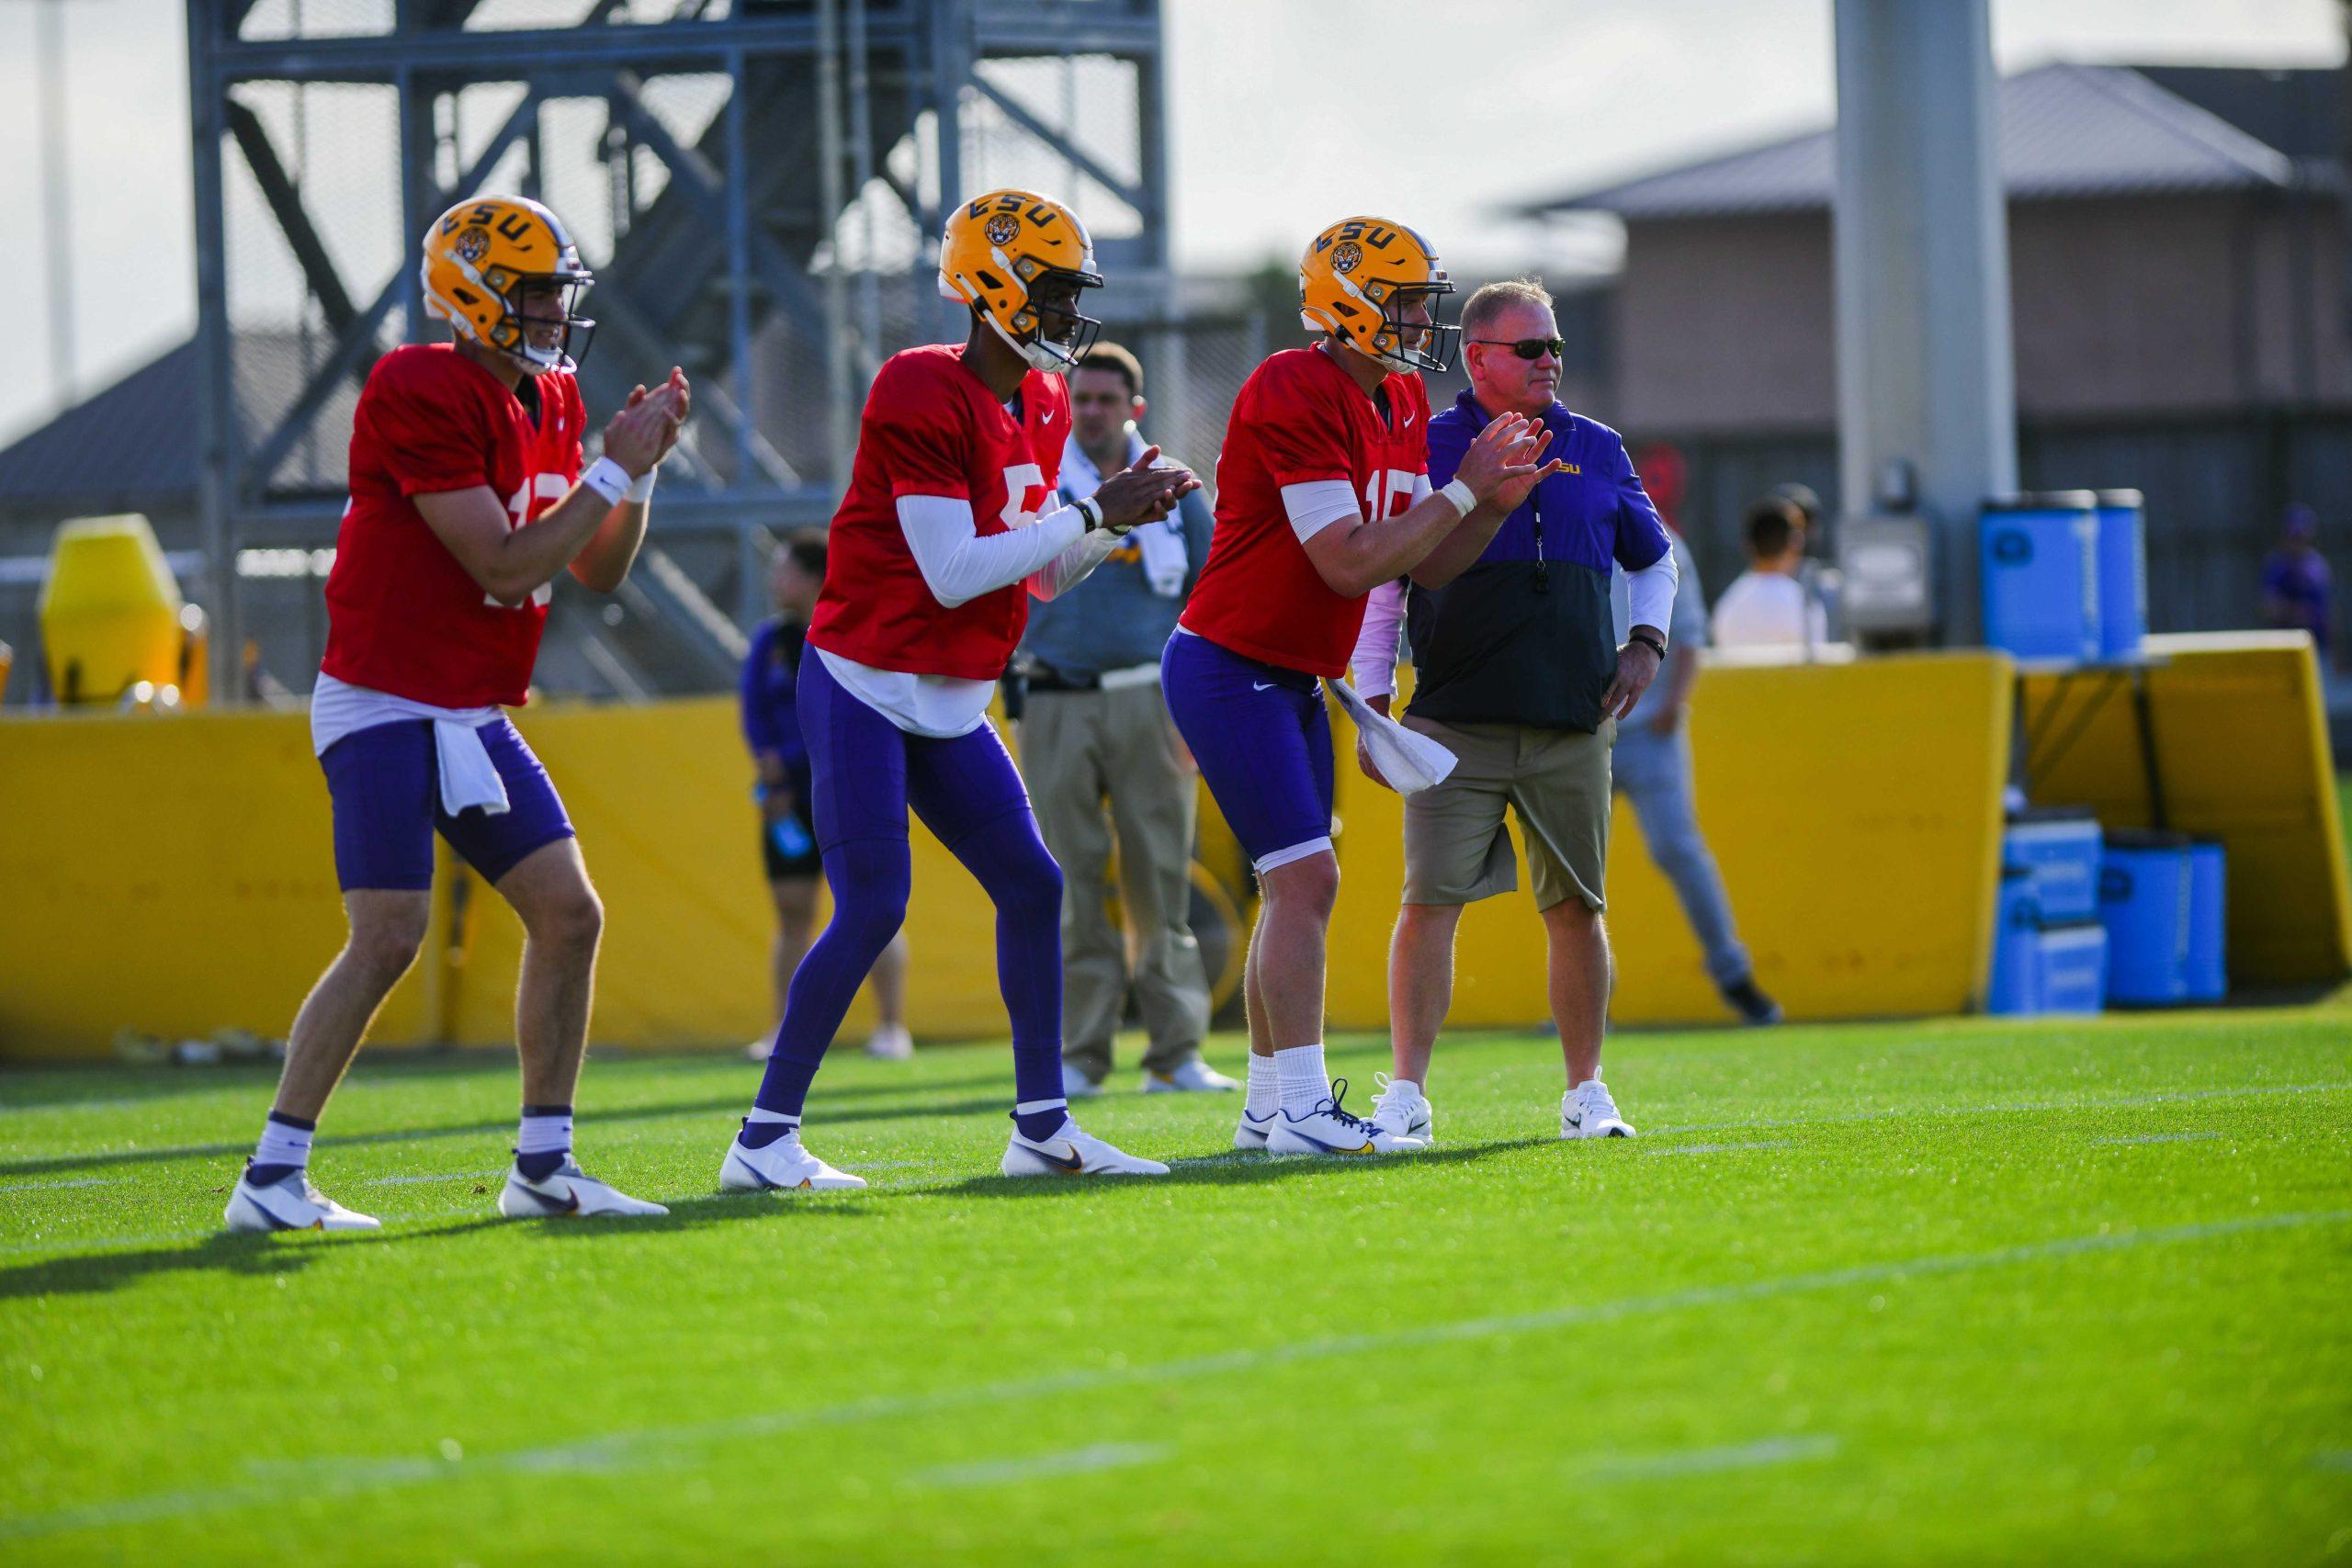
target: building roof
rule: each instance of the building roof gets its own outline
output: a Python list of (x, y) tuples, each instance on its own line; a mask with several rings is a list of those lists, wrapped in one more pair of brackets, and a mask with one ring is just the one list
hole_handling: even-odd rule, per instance
[[(2006, 192), (2012, 200), (2036, 200), (2287, 187), (2295, 180), (2290, 156), (2132, 67), (2053, 64), (2006, 78), (1997, 91), (1998, 155)], [(1609, 186), (1525, 203), (1516, 210), (1535, 217), (1572, 211), (1609, 212), (1632, 221), (1817, 210), (1829, 206), (1836, 184), (1835, 130), (1828, 129)]]
[[(193, 414), (202, 393), (197, 344), (192, 340), (173, 347), (0, 451), (0, 522), (117, 512), (186, 513), (196, 508), (199, 464), (198, 423)], [(240, 427), (246, 434), (269, 429), (301, 384), (306, 352), (292, 335), (273, 333), (240, 333), (233, 356)], [(345, 456), (338, 441), (332, 451), (297, 450), (279, 467), (279, 479), (339, 486)], [(347, 383), (332, 394), (316, 429), (346, 428), (357, 392)]]

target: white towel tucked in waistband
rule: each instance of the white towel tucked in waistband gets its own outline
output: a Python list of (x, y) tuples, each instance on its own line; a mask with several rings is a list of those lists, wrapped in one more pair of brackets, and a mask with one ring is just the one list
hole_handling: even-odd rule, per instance
[(442, 807), (453, 816), (473, 807), (482, 808), (490, 815), (505, 814), (511, 807), (503, 783), (481, 738), (480, 727), (447, 719), (433, 720)]
[(1457, 757), (1446, 747), (1378, 713), (1345, 681), (1327, 681), (1358, 728), (1374, 762), (1386, 781), (1402, 795), (1411, 795), (1442, 782), (1456, 766)]

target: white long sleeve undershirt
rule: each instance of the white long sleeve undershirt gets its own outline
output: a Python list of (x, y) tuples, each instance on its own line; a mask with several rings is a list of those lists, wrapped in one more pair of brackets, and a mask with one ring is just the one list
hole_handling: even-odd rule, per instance
[(902, 533), (930, 590), (942, 605), (952, 609), (990, 592), (1025, 581), (1035, 595), (1048, 600), (1079, 581), (1115, 547), (1116, 537), (1101, 529), (1090, 539), (1083, 514), (1076, 506), (1065, 506), (1003, 533), (983, 536), (978, 533), (969, 502), (956, 498), (910, 494), (895, 502)]
[(1669, 548), (1649, 566), (1628, 573), (1630, 625), (1651, 626), (1665, 635), (1669, 626), (1679, 576), (1674, 552)]

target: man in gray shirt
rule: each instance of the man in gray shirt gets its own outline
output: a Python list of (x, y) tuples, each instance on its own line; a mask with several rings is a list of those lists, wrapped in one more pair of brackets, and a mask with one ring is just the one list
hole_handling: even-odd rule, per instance
[[(1170, 718), (1159, 690), (1159, 657), (1208, 552), (1214, 516), (1204, 493), (1193, 492), (1164, 522), (1137, 526), (1081, 585), (1032, 608), (1020, 660), (1027, 694), (1018, 727), (1022, 766), (1046, 845), (1064, 871), (1064, 1090), (1072, 1097), (1095, 1094), (1112, 1068), (1112, 1043), (1132, 985), (1148, 1034), (1143, 1086), (1147, 1092), (1234, 1089), (1238, 1085), (1200, 1058), (1210, 1013), (1210, 990), (1188, 917), (1190, 867), (1197, 807), (1197, 775)], [(1147, 447), (1135, 424), (1145, 411), (1142, 368), (1126, 349), (1102, 343), (1087, 353), (1070, 375), (1072, 427), (1058, 479), (1064, 502), (1077, 502)], [(1114, 836), (1124, 912), (1132, 941), (1111, 921), (1106, 898)]]
[[(1766, 1025), (1781, 1021), (1781, 1010), (1755, 982), (1748, 953), (1738, 937), (1723, 881), (1695, 817), (1691, 756), (1686, 724), (1688, 697), (1697, 676), (1697, 649), (1707, 641), (1707, 613), (1695, 561), (1680, 534), (1668, 529), (1679, 573), (1669, 630), (1669, 652), (1662, 671), (1618, 729), (1612, 761), (1613, 786), (1634, 805), (1650, 856), (1675, 888), (1695, 934), (1705, 950), (1708, 972), (1728, 1007), (1747, 1024)], [(1630, 593), (1622, 569), (1612, 581), (1612, 612), (1621, 641), (1630, 618)]]

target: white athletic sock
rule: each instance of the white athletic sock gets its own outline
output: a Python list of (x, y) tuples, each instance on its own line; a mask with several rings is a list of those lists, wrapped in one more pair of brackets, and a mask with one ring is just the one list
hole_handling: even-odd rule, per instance
[(572, 1116), (568, 1109), (560, 1112), (534, 1113), (526, 1111), (520, 1116), (515, 1152), (518, 1156), (565, 1152), (572, 1147)]
[(299, 1168), (306, 1168), (314, 1135), (313, 1129), (293, 1125), (274, 1116), (266, 1120), (254, 1156), (254, 1164), (260, 1166), (291, 1166)]
[(750, 1111), (746, 1120), (752, 1125), (781, 1123), (796, 1128), (800, 1124), (800, 1117), (766, 1109), (755, 1105)]
[(1319, 1042), (1310, 1045), (1277, 1050), (1273, 1055), (1282, 1108), (1292, 1115), (1304, 1115), (1330, 1096), (1330, 1085), (1325, 1063), (1323, 1043)]
[(1272, 1114), (1281, 1102), (1275, 1058), (1270, 1055), (1260, 1055), (1252, 1052), (1248, 1058), (1248, 1072), (1245, 1108), (1250, 1116), (1262, 1119)]
[(1387, 1092), (1397, 1095), (1401, 1103), (1407, 1103), (1423, 1099), (1421, 1086), (1414, 1081), (1398, 1078), (1390, 1078)]

